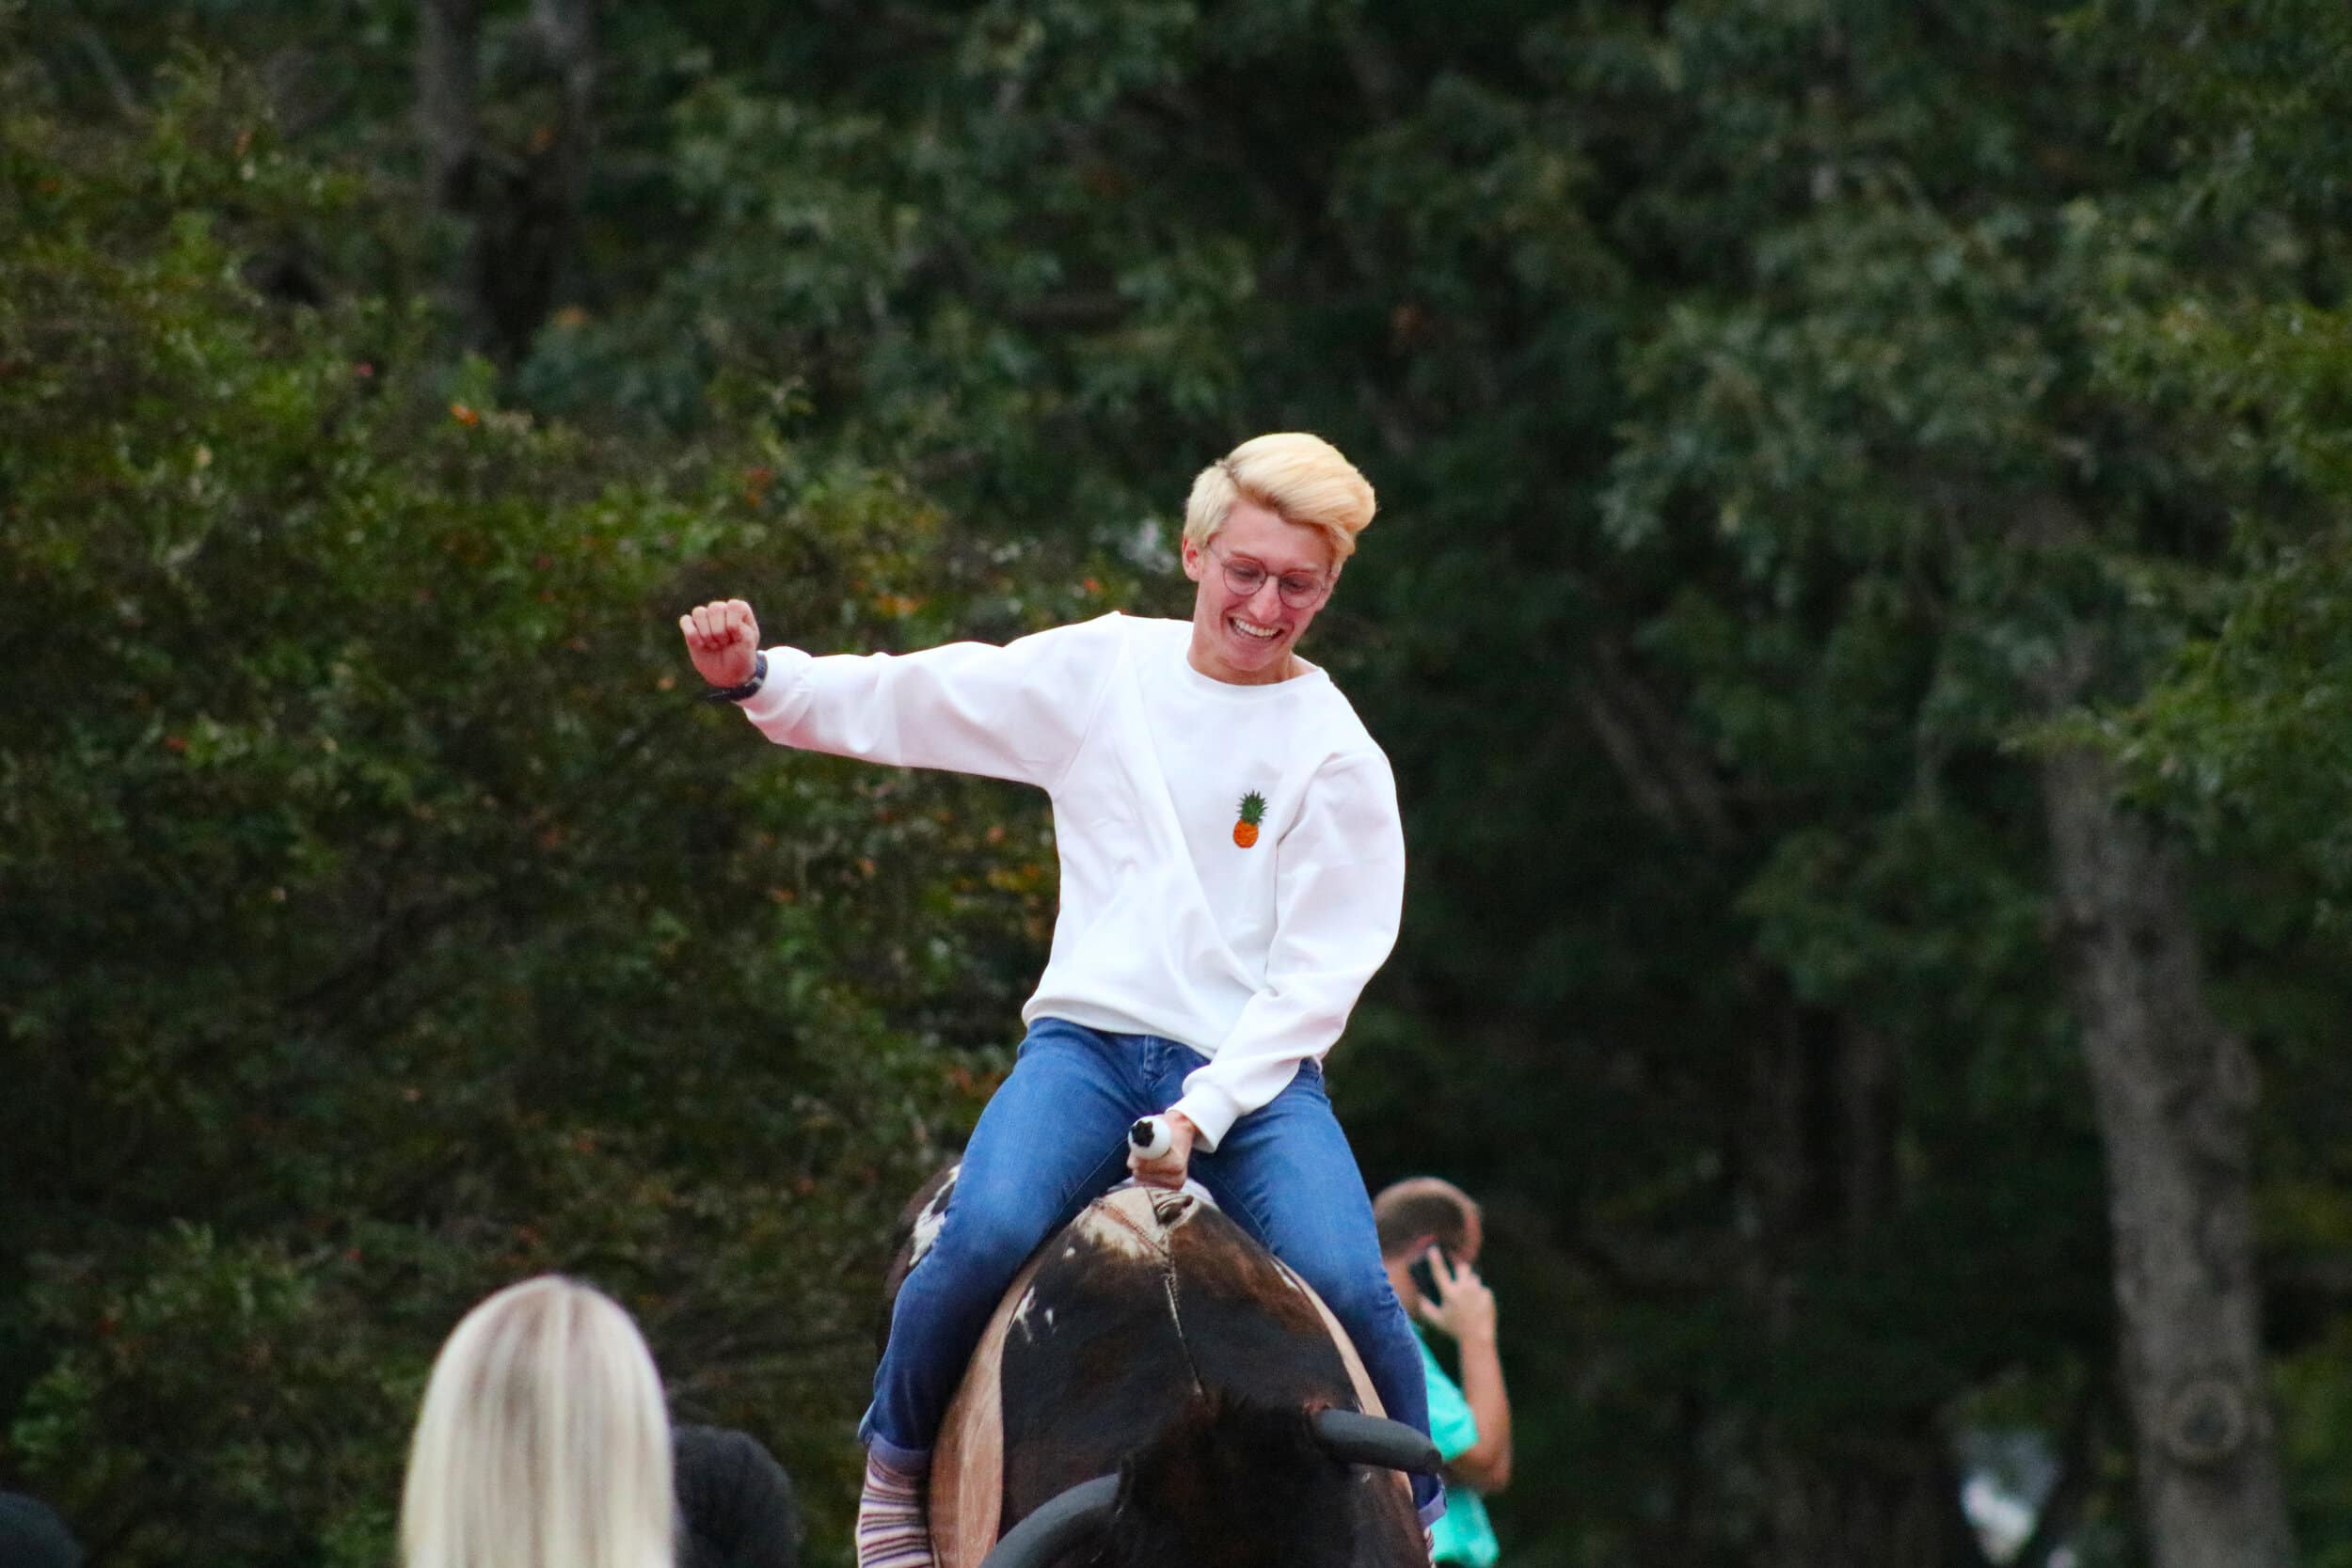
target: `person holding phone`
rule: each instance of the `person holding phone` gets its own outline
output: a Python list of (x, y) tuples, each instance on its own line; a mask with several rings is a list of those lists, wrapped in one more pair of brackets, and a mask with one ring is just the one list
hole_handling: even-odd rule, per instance
[[(1500, 1554), (1483, 1498), (1507, 1487), (1512, 1468), (1511, 1412), (1499, 1356), (1495, 1299), (1474, 1268), (1484, 1245), (1483, 1213), (1478, 1204), (1451, 1182), (1423, 1176), (1394, 1183), (1374, 1198), (1375, 1218), (1389, 1280), (1420, 1336), (1432, 1434), (1443, 1461), (1447, 1508), (1432, 1530), (1433, 1561), (1488, 1568)], [(1460, 1382), (1448, 1375), (1426, 1341), (1430, 1327), (1454, 1340)]]

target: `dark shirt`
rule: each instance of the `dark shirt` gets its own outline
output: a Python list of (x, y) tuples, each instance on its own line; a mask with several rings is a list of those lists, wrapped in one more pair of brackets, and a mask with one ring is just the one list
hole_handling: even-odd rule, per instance
[(21, 1494), (0, 1493), (0, 1568), (80, 1568), (84, 1555), (62, 1520), (49, 1506)]
[(802, 1527), (791, 1481), (762, 1444), (742, 1432), (685, 1424), (674, 1430), (675, 1483), (680, 1516), (679, 1568), (798, 1568)]

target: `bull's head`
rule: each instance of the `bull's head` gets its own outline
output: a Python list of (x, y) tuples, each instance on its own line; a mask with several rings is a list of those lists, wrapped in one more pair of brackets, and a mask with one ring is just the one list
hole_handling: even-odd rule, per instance
[(1073, 1488), (1022, 1520), (990, 1553), (982, 1568), (1040, 1568), (1062, 1560), (1089, 1562), (1099, 1568), (1347, 1568), (1358, 1561), (1356, 1487), (1391, 1483), (1358, 1474), (1357, 1465), (1435, 1472), (1439, 1457), (1425, 1437), (1403, 1424), (1334, 1408), (1315, 1412), (1263, 1406), (1236, 1399), (1199, 1397), (1123, 1465), (1120, 1472)]

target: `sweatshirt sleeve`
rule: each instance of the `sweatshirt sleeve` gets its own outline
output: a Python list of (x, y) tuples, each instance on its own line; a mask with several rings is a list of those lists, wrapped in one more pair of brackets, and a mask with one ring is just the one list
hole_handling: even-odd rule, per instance
[(789, 647), (770, 649), (768, 681), (741, 708), (756, 728), (777, 744), (881, 763), (946, 769), (1053, 787), (1073, 760), (1115, 661), (1117, 620), (1109, 617), (1026, 636), (1002, 646), (959, 641), (907, 655), (815, 657)]
[(1404, 844), (1393, 778), (1386, 759), (1376, 752), (1336, 758), (1317, 774), (1305, 811), (1279, 842), (1275, 935), (1269, 948), (1265, 982), (1208, 1064), (1186, 1077), (1184, 1095), (1174, 1106), (1199, 1128), (1201, 1147), (1213, 1151), (1238, 1117), (1268, 1102), (1289, 1084), (1302, 1060), (1319, 1057), (1337, 1040), (1363, 988), (1389, 955), (1398, 935), (1404, 887)]

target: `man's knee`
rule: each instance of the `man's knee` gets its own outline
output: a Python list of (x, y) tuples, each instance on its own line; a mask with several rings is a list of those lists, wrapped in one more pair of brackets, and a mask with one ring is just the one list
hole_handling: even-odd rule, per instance
[(1291, 1259), (1291, 1265), (1342, 1322), (1357, 1332), (1355, 1325), (1375, 1323), (1397, 1307), (1384, 1272), (1376, 1264), (1376, 1259), (1335, 1255), (1313, 1259)]
[(943, 1262), (958, 1272), (981, 1276), (1001, 1275), (1008, 1279), (1043, 1238), (1051, 1222), (1030, 1213), (992, 1207), (980, 1207), (949, 1213), (926, 1262)]

